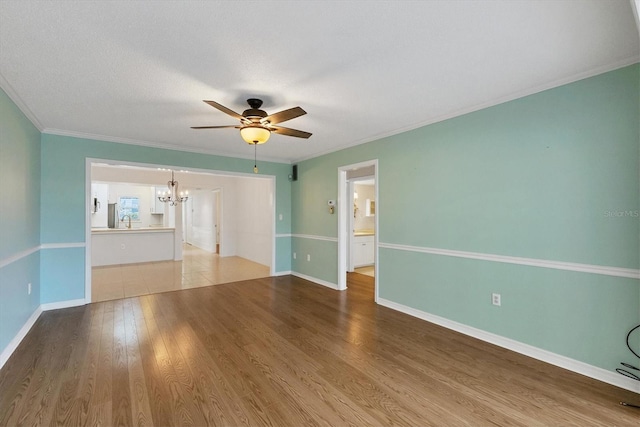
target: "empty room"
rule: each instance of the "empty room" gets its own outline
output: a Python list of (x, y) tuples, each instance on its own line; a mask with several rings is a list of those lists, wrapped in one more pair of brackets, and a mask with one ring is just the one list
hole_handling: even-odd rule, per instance
[(224, 1), (4, 1), (0, 10), (0, 425), (302, 426), (597, 425), (638, 426), (640, 414), (640, 0)]

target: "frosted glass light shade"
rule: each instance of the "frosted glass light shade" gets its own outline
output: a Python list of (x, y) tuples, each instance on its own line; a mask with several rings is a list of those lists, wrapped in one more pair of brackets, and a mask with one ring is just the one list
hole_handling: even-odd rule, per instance
[(264, 144), (269, 139), (270, 135), (270, 131), (267, 129), (259, 125), (248, 125), (240, 129), (241, 136), (247, 143), (252, 144)]

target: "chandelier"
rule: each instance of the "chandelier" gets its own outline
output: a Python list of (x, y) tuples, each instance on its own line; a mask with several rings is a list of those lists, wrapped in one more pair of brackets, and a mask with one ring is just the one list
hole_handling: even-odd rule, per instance
[(179, 203), (184, 202), (188, 200), (188, 191), (184, 192), (179, 192), (178, 187), (178, 182), (174, 178), (174, 171), (172, 171), (172, 176), (171, 180), (167, 183), (169, 191), (158, 192), (158, 200), (165, 203), (169, 203), (171, 206), (175, 206)]

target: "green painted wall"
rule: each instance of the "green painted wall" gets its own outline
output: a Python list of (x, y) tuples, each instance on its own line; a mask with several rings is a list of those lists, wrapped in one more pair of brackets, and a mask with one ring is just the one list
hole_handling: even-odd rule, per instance
[[(40, 291), (39, 265), (40, 261), (38, 252), (40, 229), (40, 133), (9, 98), (4, 91), (0, 90), (0, 184), (0, 253), (0, 353), (4, 350), (39, 305)], [(27, 283), (32, 283), (32, 294), (27, 293)], [(35, 248), (36, 251), (24, 257), (19, 256)]]
[[(378, 158), (379, 162), (378, 238), (379, 242), (636, 269), (640, 268), (640, 124), (640, 65), (634, 65), (394, 136), (298, 163), (299, 180), (292, 185), (293, 233), (337, 237), (338, 217), (327, 213), (326, 200), (337, 199), (337, 167)], [(399, 251), (379, 249), (379, 293), (383, 298), (607, 369), (611, 369), (628, 356), (624, 342), (625, 332), (640, 321), (640, 284), (637, 280)], [(337, 258), (318, 258), (322, 264), (294, 262), (294, 270), (303, 274), (337, 271)], [(326, 242), (304, 239), (305, 250), (326, 250)], [(501, 292), (504, 304), (498, 309), (490, 305), (490, 292)]]
[[(337, 284), (337, 268), (327, 268), (327, 266), (332, 266), (336, 262), (337, 256), (337, 245), (335, 242), (294, 237), (292, 247), (292, 253), (296, 253), (297, 257), (292, 260), (293, 271), (303, 273), (311, 277), (325, 281), (333, 284)], [(307, 261), (307, 255), (309, 255), (311, 261)]]
[[(85, 211), (87, 206), (85, 190), (85, 158), (95, 158), (229, 172), (251, 173), (253, 169), (253, 162), (249, 160), (130, 145), (47, 134), (42, 134), (42, 184), (41, 203), (43, 207), (41, 218), (41, 243), (76, 243), (85, 241)], [(43, 253), (41, 264), (43, 292), (41, 302), (48, 303), (84, 297), (84, 250), (71, 249), (51, 249)], [(276, 240), (276, 271), (287, 271), (291, 270), (289, 237), (291, 222), (291, 184), (288, 179), (291, 168), (288, 164), (261, 162), (259, 173), (276, 176), (276, 216), (283, 215), (283, 221), (276, 221), (276, 234), (287, 235)], [(60, 192), (61, 188), (65, 189), (62, 198)]]
[[(640, 265), (640, 200), (639, 94), (640, 68), (638, 64), (415, 130), (299, 163), (299, 181), (289, 183), (290, 165), (264, 162), (260, 173), (276, 176), (276, 215), (283, 214), (283, 221), (276, 221), (276, 271), (291, 270), (333, 283), (337, 281), (337, 253), (336, 242), (290, 237), (288, 233), (337, 237), (337, 215), (329, 215), (325, 201), (337, 198), (337, 170), (340, 166), (379, 158), (378, 238), (381, 242), (638, 269)], [(640, 285), (638, 280), (381, 249), (379, 287), (380, 297), (610, 370), (629, 356), (623, 341), (627, 330), (640, 321)], [(15, 256), (40, 244), (85, 242), (85, 158), (95, 158), (235, 172), (251, 171), (252, 163), (246, 160), (127, 145), (39, 133), (2, 91), (0, 95), (0, 178), (3, 183), (0, 200), (0, 350), (12, 339), (38, 304), (84, 297), (84, 248), (45, 249), (12, 261)], [(490, 292), (501, 292), (504, 304), (499, 309), (490, 305)], [(31, 297), (24, 290), (27, 280), (35, 286)], [(292, 262), (291, 251), (299, 253)]]

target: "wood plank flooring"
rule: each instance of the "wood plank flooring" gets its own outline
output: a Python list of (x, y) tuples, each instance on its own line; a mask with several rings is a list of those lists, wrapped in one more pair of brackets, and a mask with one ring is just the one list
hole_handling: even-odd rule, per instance
[(409, 426), (489, 425), (640, 426), (640, 410), (619, 406), (619, 400), (640, 401), (640, 396), (552, 366), (376, 305), (373, 301), (373, 278), (351, 273), (347, 292), (337, 292), (291, 276), (253, 280), (110, 301), (44, 313), (0, 372), (0, 426), (37, 425), (115, 425), (198, 426), (213, 425), (336, 426), (394, 425)]

